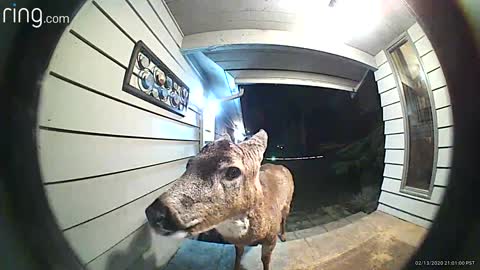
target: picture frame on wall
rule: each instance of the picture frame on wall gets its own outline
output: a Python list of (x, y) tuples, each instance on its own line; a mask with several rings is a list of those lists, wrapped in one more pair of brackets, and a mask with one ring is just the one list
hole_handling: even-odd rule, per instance
[(188, 108), (190, 90), (187, 85), (174, 74), (142, 41), (138, 41), (135, 45), (131, 56), (130, 61), (123, 80), (122, 90), (148, 102), (163, 108), (180, 116), (184, 117)]

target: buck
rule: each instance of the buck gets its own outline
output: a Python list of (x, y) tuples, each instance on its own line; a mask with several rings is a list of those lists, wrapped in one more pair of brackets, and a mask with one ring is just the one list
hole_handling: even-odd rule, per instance
[(225, 240), (235, 245), (236, 255), (234, 270), (240, 269), (240, 262), (246, 245), (257, 244), (262, 244), (261, 258), (264, 270), (269, 270), (272, 251), (274, 250), (278, 235), (282, 241), (286, 241), (285, 230), (285, 224), (290, 208), (294, 187), (293, 176), (285, 166), (269, 164), (260, 165), (267, 146), (268, 135), (263, 129), (247, 140), (235, 145), (227, 135), (205, 146), (198, 155), (188, 161), (185, 173), (174, 183), (172, 187), (155, 200), (146, 210), (146, 216), (151, 227), (158, 233), (162, 235), (196, 235), (214, 228), (222, 235)]

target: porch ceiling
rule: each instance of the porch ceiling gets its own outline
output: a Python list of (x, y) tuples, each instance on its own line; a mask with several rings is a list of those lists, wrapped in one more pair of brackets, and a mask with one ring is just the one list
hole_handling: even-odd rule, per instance
[[(168, 6), (183, 32), (185, 36), (206, 32), (239, 29), (278, 30), (283, 31), (298, 31), (299, 22), (305, 22), (306, 10), (315, 17), (316, 9), (324, 9), (328, 12), (330, 0), (267, 0), (263, 1), (251, 0), (226, 1), (222, 0), (165, 0)], [(371, 55), (375, 55), (397, 36), (408, 29), (416, 20), (403, 3), (397, 0), (379, 0), (379, 11), (380, 21), (369, 29), (368, 33), (351, 36), (345, 39), (346, 44), (363, 51)], [(309, 18), (307, 35), (316, 35), (315, 30), (325, 27), (335, 32), (339, 22), (322, 24)], [(361, 19), (366, 11), (359, 10), (352, 14)], [(344, 2), (349, 3), (362, 0), (336, 0), (337, 4)], [(350, 24), (353, 28), (359, 21), (351, 20)]]

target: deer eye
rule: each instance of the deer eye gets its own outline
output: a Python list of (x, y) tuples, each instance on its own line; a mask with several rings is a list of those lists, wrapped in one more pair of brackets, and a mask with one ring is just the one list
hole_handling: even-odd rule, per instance
[(237, 178), (241, 175), (241, 172), (239, 168), (235, 167), (229, 167), (227, 170), (225, 175), (227, 180), (233, 180)]

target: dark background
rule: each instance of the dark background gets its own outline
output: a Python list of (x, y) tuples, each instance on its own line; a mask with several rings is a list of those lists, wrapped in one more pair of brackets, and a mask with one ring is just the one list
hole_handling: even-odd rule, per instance
[(360, 202), (364, 204), (370, 203), (369, 207), (365, 205), (348, 207), (353, 211), (370, 211), (366, 208), (376, 208), (382, 179), (384, 142), (382, 116), (377, 88), (371, 71), (362, 86), (356, 93), (325, 88), (291, 85), (256, 84), (244, 86), (245, 93), (241, 100), (245, 128), (250, 136), (260, 129), (265, 129), (269, 136), (268, 147), (264, 157), (294, 157), (323, 155), (324, 158), (311, 160), (266, 162), (286, 165), (294, 174), (295, 188), (293, 210), (309, 210), (323, 206), (338, 204), (349, 204), (355, 196), (360, 194), (365, 187), (369, 187), (368, 201)]
[(371, 73), (357, 93), (332, 89), (293, 85), (280, 85), (262, 84), (248, 85), (244, 86), (246, 91), (241, 100), (242, 106), (242, 112), (247, 130), (253, 133), (262, 128), (266, 130), (269, 135), (269, 145), (266, 156), (277, 153), (276, 145), (285, 145), (284, 153), (290, 155), (314, 155), (323, 151), (325, 147), (330, 148), (334, 145), (348, 144), (366, 136), (381, 122), (380, 103), (375, 82)]

